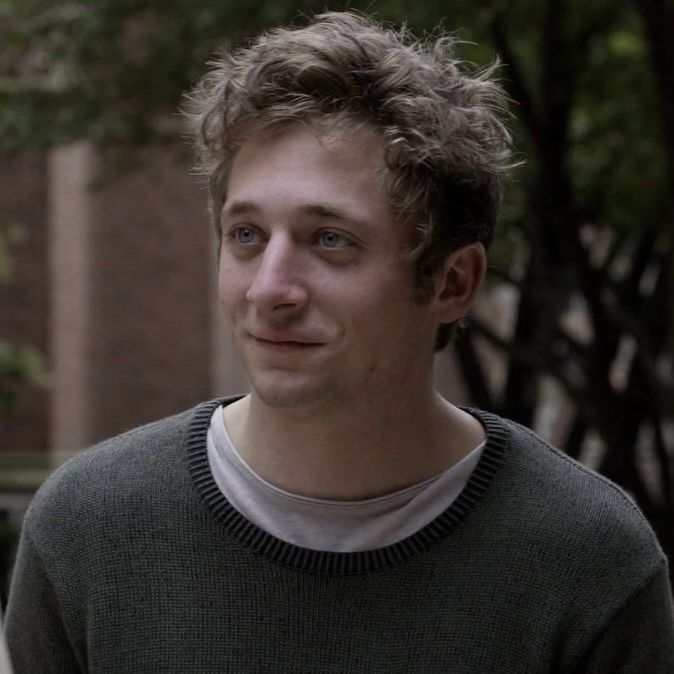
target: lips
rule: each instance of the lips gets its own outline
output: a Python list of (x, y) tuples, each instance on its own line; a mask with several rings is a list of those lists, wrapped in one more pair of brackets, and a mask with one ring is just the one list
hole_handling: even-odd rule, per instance
[(322, 346), (323, 342), (303, 336), (292, 334), (249, 333), (256, 345), (269, 350), (280, 351), (307, 351)]

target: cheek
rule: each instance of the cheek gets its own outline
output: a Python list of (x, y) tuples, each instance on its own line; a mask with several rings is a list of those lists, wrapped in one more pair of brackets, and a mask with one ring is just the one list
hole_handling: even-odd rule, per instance
[(406, 312), (413, 313), (415, 309), (411, 301), (412, 291), (412, 286), (407, 277), (402, 275), (399, 270), (393, 269), (384, 273), (373, 279), (365, 279), (351, 287), (351, 296), (355, 298), (357, 303), (360, 307), (361, 313), (371, 320), (375, 318), (394, 324), (400, 316)]
[(388, 337), (396, 335), (399, 340), (401, 335), (419, 328), (418, 321), (424, 319), (424, 313), (411, 300), (409, 287), (395, 278), (386, 283), (371, 284), (366, 281), (348, 288), (348, 303), (343, 306), (343, 314), (347, 316), (353, 330), (363, 339), (369, 342), (385, 343)]
[(237, 269), (230, 265), (225, 261), (221, 261), (218, 273), (218, 294), (221, 302), (230, 307), (244, 300), (248, 287), (245, 275), (241, 269)]

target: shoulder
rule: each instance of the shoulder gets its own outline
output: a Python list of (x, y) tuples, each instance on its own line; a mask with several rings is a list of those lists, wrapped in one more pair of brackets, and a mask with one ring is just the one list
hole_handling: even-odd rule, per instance
[(471, 546), (486, 555), (484, 568), (496, 586), (504, 606), (518, 603), (536, 611), (536, 621), (544, 621), (548, 617), (564, 629), (552, 632), (557, 647), (571, 663), (587, 651), (596, 637), (624, 611), (632, 612), (640, 597), (646, 597), (652, 613), (668, 609), (671, 598), (667, 591), (649, 592), (656, 578), (666, 578), (667, 560), (650, 525), (631, 496), (614, 483), (570, 458), (525, 427), (489, 414), (476, 412), (495, 433), (498, 461), (492, 481), (480, 504), (466, 521), (466, 533)]
[(590, 526), (605, 527), (626, 526), (635, 528), (637, 533), (645, 535), (651, 541), (654, 536), (644, 516), (631, 496), (614, 482), (570, 457), (544, 440), (531, 430), (512, 421), (502, 420), (511, 432), (508, 443), (509, 455), (505, 458), (506, 470), (511, 469), (513, 479), (525, 479), (528, 491), (546, 504), (545, 511), (555, 509), (567, 515), (575, 514)]
[[(671, 594), (666, 583), (656, 586), (657, 579), (667, 579), (667, 559), (649, 523), (632, 497), (612, 481), (574, 460), (519, 424), (491, 416), (506, 434), (502, 459), (481, 519), (487, 532), (498, 541), (502, 565), (524, 585), (542, 614), (546, 606), (559, 623), (568, 626), (559, 647), (570, 653), (584, 653), (598, 634), (622, 615), (643, 616), (671, 612)], [(637, 606), (647, 606), (645, 611), (636, 611)]]
[(558, 573), (582, 575), (588, 584), (624, 586), (647, 582), (667, 561), (651, 527), (632, 497), (612, 481), (574, 460), (545, 441), (527, 427), (490, 415), (508, 432), (502, 460), (490, 499), (502, 522), (516, 530), (518, 539), (538, 555), (540, 562), (551, 565)]
[(218, 401), (212, 401), (169, 417), (147, 424), (106, 440), (80, 453), (56, 469), (37, 491), (26, 514), (25, 526), (37, 541), (52, 531), (62, 532), (85, 526), (87, 522), (97, 521), (129, 507), (134, 499), (157, 490), (168, 490), (171, 484), (187, 477), (186, 450), (190, 425), (198, 415), (208, 420)]

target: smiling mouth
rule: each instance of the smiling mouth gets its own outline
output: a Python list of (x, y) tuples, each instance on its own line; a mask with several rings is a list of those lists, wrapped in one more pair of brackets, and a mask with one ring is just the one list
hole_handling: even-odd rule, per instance
[(254, 342), (265, 349), (284, 352), (295, 351), (307, 351), (322, 346), (322, 343), (291, 341), (282, 341), (270, 340), (254, 337)]

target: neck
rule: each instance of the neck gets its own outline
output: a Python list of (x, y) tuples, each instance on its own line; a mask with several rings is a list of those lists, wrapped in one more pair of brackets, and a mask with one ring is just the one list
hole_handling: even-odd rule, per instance
[(266, 405), (253, 393), (225, 408), (225, 422), (235, 447), (252, 469), (269, 482), (292, 493), (333, 500), (356, 500), (375, 497), (413, 485), (448, 469), (483, 441), (485, 431), (476, 419), (447, 402), (429, 385), (426, 394), (388, 401), (386, 405), (371, 405), (355, 414), (352, 410), (332, 411), (330, 415), (302, 414)]

